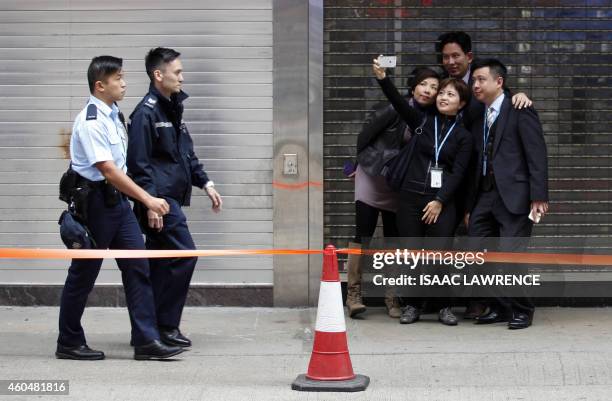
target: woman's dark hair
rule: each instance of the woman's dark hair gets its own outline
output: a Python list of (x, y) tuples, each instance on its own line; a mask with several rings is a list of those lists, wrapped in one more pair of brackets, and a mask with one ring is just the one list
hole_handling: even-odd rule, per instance
[(451, 77), (448, 77), (440, 82), (439, 89), (442, 89), (450, 85), (454, 87), (454, 89), (458, 92), (460, 100), (461, 101), (465, 102), (464, 108), (469, 102), (471, 97), (471, 93), (469, 88), (463, 80)]
[(408, 85), (410, 89), (410, 94), (413, 94), (416, 86), (426, 79), (430, 78), (434, 78), (440, 81), (440, 74), (434, 70), (430, 68), (426, 67), (419, 68), (415, 68), (411, 73), (412, 77), (408, 80)]
[(91, 61), (87, 73), (88, 82), (90, 93), (94, 93), (95, 82), (104, 80), (111, 75), (115, 74), (122, 69), (122, 60), (123, 59), (111, 56), (104, 55), (102, 56), (94, 57)]
[(158, 47), (149, 51), (145, 58), (145, 63), (146, 71), (151, 81), (155, 80), (154, 79), (154, 71), (160, 69), (164, 65), (172, 62), (181, 55), (180, 53), (172, 49), (168, 48)]

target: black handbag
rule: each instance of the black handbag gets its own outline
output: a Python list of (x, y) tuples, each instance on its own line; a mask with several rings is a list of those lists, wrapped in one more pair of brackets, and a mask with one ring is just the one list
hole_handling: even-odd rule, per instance
[(357, 161), (362, 170), (367, 174), (371, 176), (380, 176), (385, 164), (398, 154), (403, 142), (403, 137), (406, 126), (405, 122), (397, 113), (392, 105), (386, 104), (382, 107), (379, 107), (369, 114), (357, 139)]
[(422, 133), (423, 128), (427, 120), (426, 114), (420, 126), (415, 129), (414, 133), (408, 143), (403, 148), (399, 150), (399, 153), (386, 164), (382, 170), (382, 174), (385, 178), (386, 182), (390, 189), (397, 192), (401, 190), (402, 183), (410, 164), (418, 138)]
[(399, 154), (406, 125), (404, 121), (398, 116), (392, 124), (388, 127), (370, 144), (357, 154), (357, 160), (364, 172), (371, 176), (377, 176), (381, 174), (386, 164)]

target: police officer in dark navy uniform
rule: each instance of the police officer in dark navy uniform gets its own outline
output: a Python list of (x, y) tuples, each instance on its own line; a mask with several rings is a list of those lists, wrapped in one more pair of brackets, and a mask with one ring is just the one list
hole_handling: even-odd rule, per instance
[[(144, 241), (136, 219), (125, 195), (137, 199), (149, 209), (161, 215), (168, 213), (170, 207), (164, 199), (153, 197), (133, 182), (126, 174), (126, 155), (127, 141), (123, 118), (115, 102), (123, 99), (126, 87), (122, 70), (122, 59), (109, 56), (100, 56), (92, 59), (88, 71), (88, 81), (91, 95), (86, 106), (76, 117), (72, 132), (70, 148), (71, 156), (71, 168), (77, 173), (78, 189), (87, 188), (88, 194), (83, 203), (82, 210), (88, 210), (84, 219), (99, 249), (144, 249)], [(147, 259), (116, 259), (121, 272), (132, 329), (132, 339), (135, 345), (134, 358), (138, 360), (169, 358), (182, 352), (183, 348), (170, 346), (160, 341), (155, 312), (155, 306)], [(73, 259), (69, 269), (61, 299), (56, 357), (62, 359), (93, 360), (104, 359), (104, 353), (88, 347), (81, 321), (87, 300), (100, 270), (102, 259)]]
[[(151, 81), (149, 91), (132, 113), (129, 130), (128, 171), (132, 179), (151, 195), (167, 199), (171, 211), (163, 217), (152, 210), (147, 210), (137, 203), (135, 208), (145, 234), (147, 249), (191, 250), (196, 248), (181, 207), (190, 205), (192, 186), (204, 189), (211, 200), (213, 211), (221, 211), (222, 201), (212, 182), (208, 177), (194, 152), (192, 139), (182, 119), (184, 107), (183, 102), (188, 96), (182, 91), (183, 71), (179, 52), (166, 48), (151, 49), (145, 59), (146, 70)], [(156, 305), (157, 321), (162, 339), (166, 344), (187, 347), (191, 346), (191, 342), (179, 329), (182, 312), (197, 259), (193, 258), (150, 259), (151, 275)]]

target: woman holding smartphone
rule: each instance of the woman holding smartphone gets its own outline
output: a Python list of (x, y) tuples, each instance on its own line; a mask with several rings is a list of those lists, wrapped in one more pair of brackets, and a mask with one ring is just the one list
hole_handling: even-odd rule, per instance
[[(387, 104), (385, 107), (375, 110), (367, 119), (358, 137), (357, 146), (358, 165), (355, 171), (348, 176), (355, 178), (355, 201), (356, 233), (354, 242), (348, 244), (350, 248), (361, 248), (363, 240), (374, 235), (379, 215), (382, 215), (384, 237), (397, 237), (396, 212), (398, 205), (398, 194), (388, 187), (384, 177), (380, 175), (380, 169), (384, 163), (383, 154), (388, 154), (387, 150), (398, 150), (411, 137), (412, 131), (397, 113), (392, 106)], [(432, 107), (438, 90), (439, 76), (434, 70), (427, 68), (419, 68), (412, 72), (413, 76), (409, 83), (410, 87), (409, 94), (405, 97), (399, 96), (412, 107), (423, 112)], [(347, 292), (347, 305), (350, 318), (366, 311), (361, 294), (361, 282), (360, 255), (349, 255), (347, 263), (348, 269)], [(385, 302), (390, 317), (399, 318), (401, 313), (400, 304), (393, 291), (386, 291)], [(387, 141), (381, 140), (383, 136), (400, 139)]]
[[(452, 238), (456, 227), (455, 198), (459, 196), (460, 186), (469, 164), (473, 148), (471, 133), (465, 129), (457, 116), (463, 107), (470, 101), (470, 90), (462, 80), (451, 78), (441, 80), (436, 98), (436, 109), (429, 113), (414, 107), (400, 95), (391, 81), (386, 75), (385, 68), (380, 67), (378, 59), (374, 59), (373, 71), (381, 88), (395, 109), (413, 131), (419, 130), (422, 134), (413, 136), (414, 145), (408, 168), (402, 179), (397, 211), (397, 221), (399, 237), (433, 237)], [(412, 323), (418, 320), (423, 306), (422, 300), (416, 300), (403, 308), (400, 323)], [(457, 320), (450, 307), (450, 301), (446, 301), (439, 311), (439, 321), (447, 325), (457, 325)], [(443, 241), (442, 246), (450, 246), (453, 242)]]

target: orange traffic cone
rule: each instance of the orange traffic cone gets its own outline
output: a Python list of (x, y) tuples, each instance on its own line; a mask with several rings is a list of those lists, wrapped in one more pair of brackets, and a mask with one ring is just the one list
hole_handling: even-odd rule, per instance
[(366, 376), (354, 374), (348, 348), (340, 282), (336, 249), (333, 245), (328, 245), (324, 252), (323, 267), (318, 306), (313, 349), (307, 373), (299, 375), (292, 385), (292, 389), (300, 391), (317, 391), (350, 392), (363, 391), (367, 388), (370, 379)]

